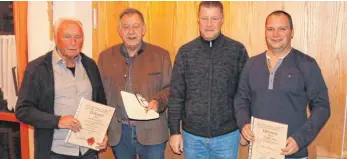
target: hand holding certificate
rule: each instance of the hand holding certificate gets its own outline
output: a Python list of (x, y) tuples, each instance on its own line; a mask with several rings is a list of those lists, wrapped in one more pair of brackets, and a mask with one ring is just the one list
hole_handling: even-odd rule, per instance
[(264, 120), (252, 117), (252, 121), (251, 124), (253, 135), (254, 133), (255, 141), (251, 142), (249, 152), (249, 159), (283, 159), (286, 157), (283, 155), (281, 155), (281, 149), (285, 148), (286, 146), (287, 135), (288, 125), (270, 121), (266, 120)]
[(80, 122), (82, 129), (78, 132), (73, 132), (70, 130), (66, 139), (67, 143), (75, 144), (81, 146), (90, 148), (98, 151), (99, 149), (97, 143), (102, 143), (111, 120), (115, 110), (115, 108), (111, 107), (91, 101), (82, 98), (80, 104), (76, 113), (75, 118)]
[(123, 101), (124, 106), (127, 114), (130, 119), (141, 120), (149, 120), (159, 118), (159, 114), (153, 110), (149, 110), (145, 107), (149, 104), (148, 103), (141, 95), (137, 94), (133, 94), (128, 92), (122, 91), (121, 90), (121, 94)]

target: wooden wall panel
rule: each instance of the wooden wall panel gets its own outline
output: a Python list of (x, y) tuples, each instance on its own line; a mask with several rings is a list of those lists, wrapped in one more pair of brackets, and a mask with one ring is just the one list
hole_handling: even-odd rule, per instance
[[(342, 151), (346, 151), (346, 146), (343, 147), (343, 141), (347, 143), (343, 138), (345, 130), (346, 94), (346, 74), (347, 70), (346, 65), (347, 55), (347, 36), (346, 32), (347, 26), (346, 2), (230, 2), (230, 18), (231, 24), (225, 24), (224, 29), (229, 25), (227, 28), (231, 29), (230, 36), (244, 43), (251, 57), (267, 49), (266, 48), (264, 32), (265, 19), (268, 14), (274, 10), (282, 9), (290, 13), (293, 19), (295, 35), (292, 41), (292, 46), (302, 51), (315, 58), (320, 66), (324, 77), (328, 87), (332, 111), (332, 115), (329, 121), (310, 148), (310, 158), (317, 158), (313, 156), (341, 158), (339, 157), (347, 157), (347, 152), (342, 156)], [(246, 153), (240, 153), (241, 158), (245, 158), (242, 155)]]
[[(347, 67), (347, 2), (227, 2), (223, 1), (225, 17), (224, 24), (222, 28), (222, 33), (241, 42), (245, 45), (250, 56), (254, 56), (266, 50), (265, 38), (264, 33), (266, 16), (273, 11), (278, 9), (282, 9), (290, 13), (293, 19), (295, 33), (292, 42), (292, 46), (302, 51), (315, 58), (320, 66), (328, 87), (332, 111), (332, 115), (327, 124), (310, 147), (310, 158), (324, 157), (341, 158), (347, 158), (347, 142), (344, 138), (347, 136), (345, 128), (346, 101)], [(138, 9), (143, 12), (147, 26), (147, 33), (143, 40), (163, 47), (169, 51), (173, 61), (179, 47), (183, 44), (193, 39), (199, 35), (197, 20), (197, 11), (199, 2), (130, 2), (124, 1), (122, 2), (93, 2), (93, 7), (98, 10), (98, 27), (93, 30), (93, 56), (96, 60), (99, 53), (106, 48), (121, 41), (116, 30), (118, 22), (118, 17), (120, 12), (127, 7), (133, 7)], [(166, 159), (173, 159), (184, 158), (172, 154), (171, 150), (167, 146), (166, 155)], [(247, 148), (240, 148), (239, 159), (246, 159), (247, 153)]]
[[(331, 91), (330, 90), (329, 94), (331, 98), (330, 100), (333, 104), (334, 112), (338, 112), (338, 115), (334, 115), (335, 121), (336, 123), (340, 123), (344, 122), (343, 134), (343, 143), (342, 148), (341, 158), (347, 158), (347, 143), (346, 136), (347, 138), (346, 123), (346, 111), (347, 105), (346, 101), (347, 97), (346, 93), (347, 85), (347, 52), (346, 48), (347, 34), (347, 3), (339, 2), (335, 9), (336, 13), (333, 17), (334, 17), (335, 21), (333, 25), (334, 30), (333, 35), (334, 38), (331, 40), (335, 46), (332, 50), (326, 50), (334, 53), (334, 57), (329, 64), (334, 66), (331, 70), (336, 70), (329, 76), (325, 76), (329, 81), (328, 85)], [(330, 135), (333, 137), (329, 140), (341, 140), (342, 138), (335, 138), (334, 136), (335, 126), (333, 121), (331, 121), (326, 129), (334, 130), (332, 133), (325, 132), (326, 134), (321, 133), (323, 137), (321, 137), (316, 141), (323, 143), (323, 139), (319, 139), (324, 137)], [(324, 70), (324, 72), (329, 72), (329, 70)], [(331, 144), (330, 147), (334, 147)], [(329, 148), (328, 151), (332, 151)], [(344, 116), (342, 115), (344, 112)], [(339, 144), (338, 142), (335, 144)]]
[(121, 39), (118, 34), (117, 30), (118, 20), (119, 15), (122, 11), (121, 9), (117, 9), (112, 3), (115, 3), (117, 7), (121, 8), (125, 8), (128, 7), (128, 2), (112, 2), (102, 1), (98, 2), (92, 2), (93, 8), (97, 9), (97, 18), (93, 20), (97, 22), (97, 25), (95, 29), (93, 26), (93, 57), (97, 62), (98, 56), (98, 54), (103, 50), (121, 41)]

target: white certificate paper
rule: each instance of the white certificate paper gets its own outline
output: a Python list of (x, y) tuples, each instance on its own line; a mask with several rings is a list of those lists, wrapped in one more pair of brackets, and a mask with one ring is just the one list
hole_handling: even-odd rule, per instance
[(89, 148), (99, 151), (97, 143), (102, 143), (103, 140), (106, 133), (115, 110), (115, 108), (105, 105), (88, 100), (82, 98), (79, 105), (77, 112), (76, 110), (75, 118), (80, 121), (81, 127), (80, 132), (75, 133), (70, 130), (65, 141), (69, 143)]
[(283, 155), (281, 155), (281, 149), (285, 148), (286, 146), (287, 134), (288, 129), (288, 125), (271, 121), (259, 119), (254, 117), (252, 117), (251, 127), (252, 131), (253, 132), (255, 137), (255, 141), (250, 143), (249, 155), (249, 159), (283, 159), (286, 157)]
[[(121, 94), (124, 106), (127, 114), (130, 119), (141, 120), (149, 120), (159, 118), (159, 114), (153, 110), (150, 110), (146, 111), (145, 107), (141, 106), (135, 94), (129, 93), (130, 92), (121, 91)], [(148, 103), (146, 100), (145, 103)]]

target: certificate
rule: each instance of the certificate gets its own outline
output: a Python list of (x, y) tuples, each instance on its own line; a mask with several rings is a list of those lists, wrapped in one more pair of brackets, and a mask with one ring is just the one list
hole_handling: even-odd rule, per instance
[(102, 143), (115, 110), (115, 108), (98, 103), (82, 98), (80, 102), (79, 106), (76, 112), (75, 117), (80, 122), (82, 129), (78, 132), (75, 133), (70, 130), (69, 131), (65, 141), (68, 143), (77, 145), (93, 149), (99, 151), (97, 143)]
[(249, 154), (249, 159), (283, 159), (286, 157), (283, 155), (281, 155), (281, 149), (285, 148), (286, 146), (287, 135), (288, 125), (271, 121), (259, 119), (254, 117), (252, 117), (251, 128), (253, 133), (255, 137), (255, 141), (250, 143)]
[(138, 94), (137, 95), (135, 94), (123, 91), (121, 91), (121, 94), (124, 106), (127, 114), (130, 119), (141, 120), (149, 120), (159, 118), (159, 114), (153, 110), (147, 110), (146, 108), (148, 104), (147, 100), (142, 97), (142, 95)]

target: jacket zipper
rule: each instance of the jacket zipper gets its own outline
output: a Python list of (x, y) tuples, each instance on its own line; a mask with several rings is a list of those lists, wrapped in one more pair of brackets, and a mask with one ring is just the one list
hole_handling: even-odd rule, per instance
[(209, 70), (210, 68), (209, 73), (209, 101), (208, 118), (209, 127), (208, 129), (209, 133), (209, 137), (212, 138), (211, 129), (211, 118), (212, 96), (212, 78), (213, 68), (212, 51), (212, 41), (208, 42), (210, 43), (210, 48), (209, 52), (210, 60), (209, 58), (210, 65)]

